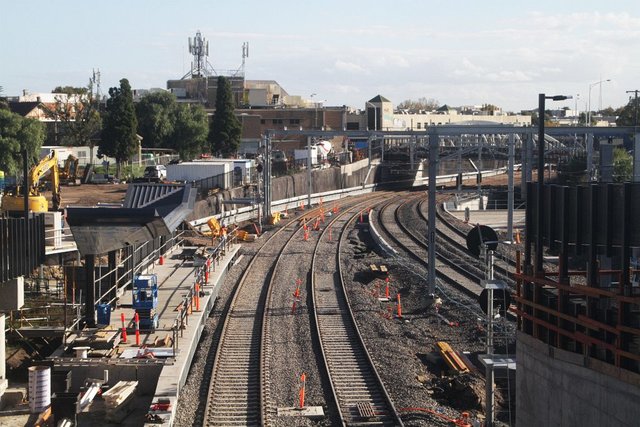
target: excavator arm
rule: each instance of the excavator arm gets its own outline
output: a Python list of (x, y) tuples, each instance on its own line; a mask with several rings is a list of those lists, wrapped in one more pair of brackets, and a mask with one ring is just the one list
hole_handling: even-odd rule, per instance
[[(60, 182), (56, 152), (53, 150), (29, 171), (27, 186), (23, 186), (23, 191), (26, 191), (28, 195), (28, 206), (30, 211), (37, 212), (47, 212), (47, 201), (40, 193), (39, 186), (40, 180), (51, 170), (52, 196), (52, 208), (55, 210), (59, 209), (61, 203)], [(11, 212), (21, 212), (24, 208), (24, 196), (17, 191), (12, 194), (4, 196), (2, 200), (2, 209)]]

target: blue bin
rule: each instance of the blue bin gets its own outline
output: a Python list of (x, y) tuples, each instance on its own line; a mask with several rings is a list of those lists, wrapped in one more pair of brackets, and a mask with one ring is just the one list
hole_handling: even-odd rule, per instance
[(103, 325), (109, 325), (110, 323), (111, 306), (108, 304), (98, 304), (96, 305), (97, 315), (97, 323)]

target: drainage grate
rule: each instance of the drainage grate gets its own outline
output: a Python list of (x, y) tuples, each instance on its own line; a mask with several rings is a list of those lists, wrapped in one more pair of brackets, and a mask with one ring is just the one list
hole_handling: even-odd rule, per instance
[(358, 402), (356, 404), (359, 415), (363, 418), (371, 418), (375, 417), (375, 414), (373, 408), (370, 403), (371, 402)]

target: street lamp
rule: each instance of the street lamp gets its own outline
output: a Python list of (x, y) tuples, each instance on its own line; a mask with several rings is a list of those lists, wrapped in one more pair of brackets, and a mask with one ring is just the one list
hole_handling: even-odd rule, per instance
[(587, 125), (590, 126), (591, 124), (591, 88), (597, 85), (600, 85), (600, 91), (601, 89), (601, 84), (604, 82), (608, 82), (612, 80), (610, 79), (605, 79), (589, 84), (588, 108), (587, 117)]
[(377, 131), (377, 113), (378, 107), (374, 104), (368, 101), (366, 101), (366, 105), (372, 106), (374, 109), (374, 131)]
[(574, 126), (577, 126), (579, 121), (578, 104), (578, 99), (580, 98), (580, 94), (576, 94), (575, 99), (574, 118)]
[(544, 124), (545, 100), (550, 99), (554, 101), (558, 101), (572, 99), (572, 96), (559, 95), (547, 96), (544, 94), (539, 94), (539, 101), (538, 114), (539, 118), (538, 135), (538, 150), (537, 205), (537, 219), (536, 242), (536, 257), (535, 270), (537, 274), (543, 275), (543, 242), (542, 233), (544, 216), (542, 211), (543, 201), (544, 161), (545, 135)]

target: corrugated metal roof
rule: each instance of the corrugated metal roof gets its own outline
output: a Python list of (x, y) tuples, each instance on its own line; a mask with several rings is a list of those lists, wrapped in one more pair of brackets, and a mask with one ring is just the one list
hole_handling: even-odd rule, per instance
[(185, 186), (184, 184), (170, 184), (148, 183), (129, 184), (123, 205), (126, 208), (141, 208), (156, 204), (161, 200), (184, 190)]
[(133, 184), (128, 187), (123, 208), (93, 207), (85, 207), (67, 208), (67, 219), (79, 250), (82, 255), (91, 254), (102, 254), (129, 245), (142, 243), (162, 235), (167, 235), (174, 231), (193, 209), (197, 190), (189, 184)]

